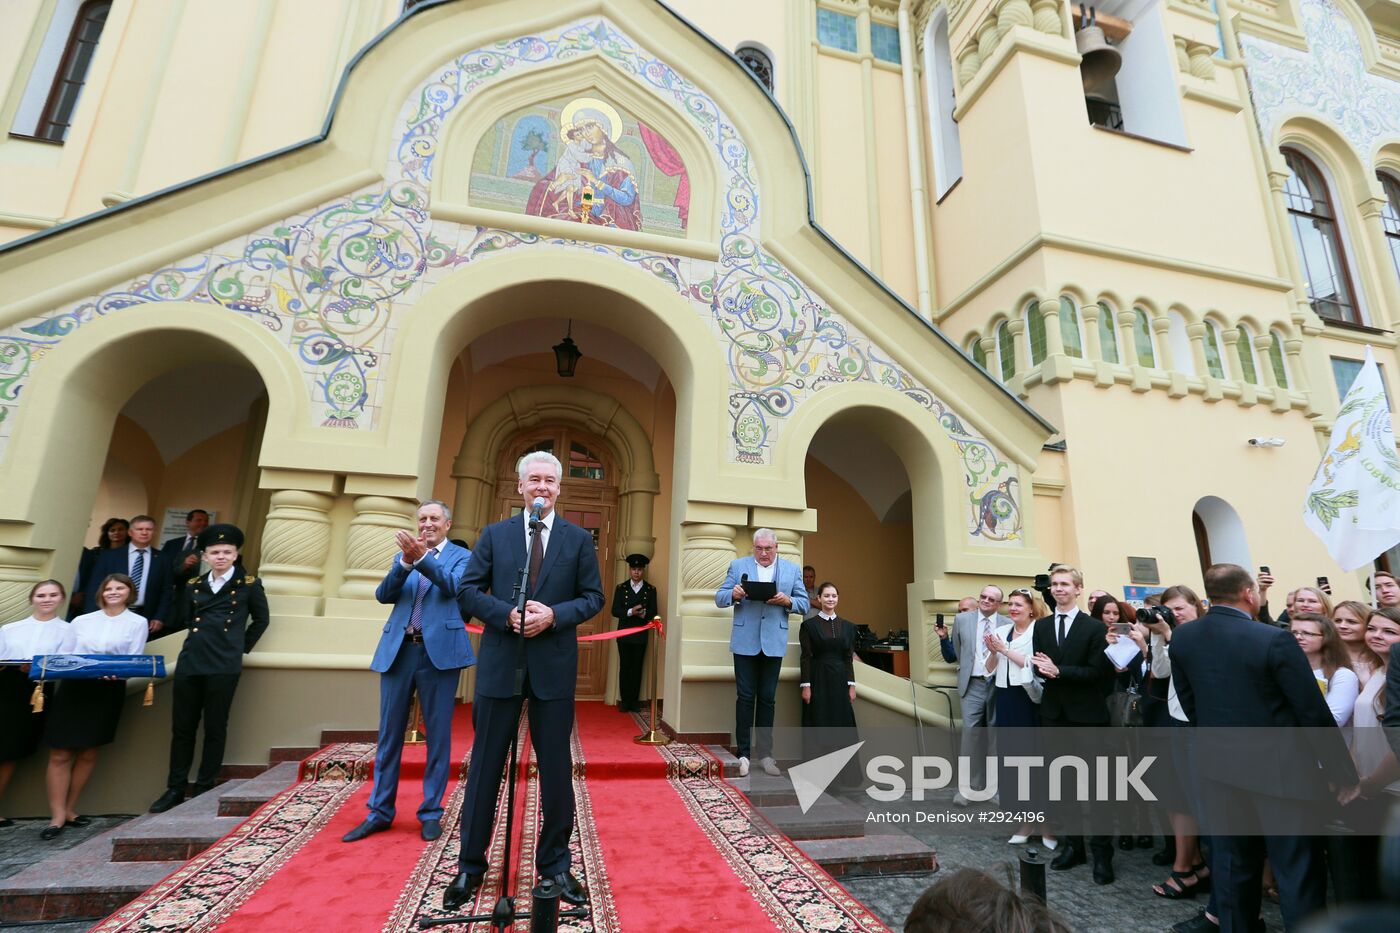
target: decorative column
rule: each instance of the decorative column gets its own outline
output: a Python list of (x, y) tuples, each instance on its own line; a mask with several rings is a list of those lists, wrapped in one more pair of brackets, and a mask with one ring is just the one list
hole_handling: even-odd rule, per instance
[(1137, 317), (1134, 309), (1122, 310), (1117, 313), (1118, 333), (1120, 344), (1120, 354), (1124, 365), (1133, 366), (1140, 366), (1137, 352), (1136, 335)]
[(1168, 317), (1164, 315), (1150, 317), (1150, 326), (1155, 336), (1153, 341), (1155, 355), (1157, 362), (1157, 368), (1167, 371), (1174, 371), (1176, 367), (1169, 334), (1170, 330), (1170, 322)]
[(349, 524), (346, 547), (344, 576), (338, 594), (341, 598), (372, 599), (379, 582), (383, 579), (393, 557), (399, 550), (394, 540), (394, 532), (400, 530), (415, 531), (416, 502), (405, 498), (377, 496), (361, 496), (353, 500), (354, 515)]
[[(660, 490), (659, 476), (653, 472), (636, 472), (625, 476), (619, 490), (619, 519), (621, 530), (618, 559), (620, 567), (627, 554), (640, 553), (650, 557), (654, 556), (656, 539), (652, 533), (653, 507), (654, 501)], [(605, 576), (611, 572), (611, 568), (602, 568)], [(611, 582), (605, 578), (605, 584)]]
[(262, 538), (260, 570), (266, 592), (273, 596), (298, 598), (309, 602), (301, 608), (308, 615), (315, 611), (315, 602), (324, 596), (323, 575), (330, 544), (330, 512), (335, 498), (328, 494), (304, 490), (284, 489), (273, 492)]
[[(1240, 334), (1238, 328), (1227, 328), (1222, 331), (1221, 336), (1225, 346), (1223, 351), (1226, 355), (1229, 361), (1228, 365), (1239, 373), (1238, 383), (1240, 387), (1239, 403), (1247, 406), (1255, 404), (1257, 400), (1257, 390), (1255, 385), (1247, 381), (1241, 367), (1238, 346)], [(1256, 358), (1255, 362), (1256, 376), (1258, 368), (1258, 362)]]
[(1025, 322), (1019, 315), (1007, 321), (1013, 351), (1014, 365), (1012, 378), (1006, 383), (1009, 390), (1024, 399), (1027, 394), (1024, 388), (1024, 375), (1028, 367), (1028, 349), (1023, 336), (1025, 329)]
[(43, 570), (52, 553), (46, 549), (6, 546), (0, 546), (0, 619), (6, 622), (27, 617), (31, 613), (28, 596), (35, 583), (44, 578)]
[(1186, 329), (1191, 346), (1192, 356), (1197, 373), (1204, 385), (1203, 401), (1216, 402), (1222, 400), (1221, 380), (1213, 375), (1210, 370), (1205, 349), (1205, 338), (1207, 331), (1207, 326), (1203, 321), (1187, 324)]
[(1092, 361), (1103, 361), (1102, 347), (1098, 324), (1103, 310), (1096, 302), (1085, 305), (1079, 309), (1079, 314), (1083, 323), (1086, 358)]
[(1047, 361), (1052, 357), (1064, 356), (1064, 344), (1059, 315), (1060, 311), (1060, 301), (1058, 297), (1041, 299), (1037, 304), (1036, 310), (1041, 314), (1044, 324)]
[(1051, 35), (1063, 35), (1059, 0), (1033, 0), (1033, 25), (1037, 31)]
[(1021, 25), (1030, 27), (1034, 25), (1034, 18), (1029, 0), (1005, 0), (998, 9), (996, 15), (997, 25), (1001, 34), (1005, 33), (1015, 26)]
[(476, 542), (483, 527), (479, 524), (488, 513), (482, 506), (491, 492), (494, 482), (493, 468), (483, 460), (473, 457), (459, 455), (453, 462), (452, 476), (457, 481), (452, 505), (453, 519), (448, 536)]
[(986, 360), (988, 372), (1000, 380), (1001, 370), (1000, 355), (995, 335), (981, 338), (978, 342)]

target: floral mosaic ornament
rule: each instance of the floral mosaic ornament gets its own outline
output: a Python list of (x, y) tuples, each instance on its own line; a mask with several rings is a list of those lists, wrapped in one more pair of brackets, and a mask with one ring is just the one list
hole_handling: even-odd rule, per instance
[[(411, 313), (418, 296), (459, 265), (483, 261), (505, 251), (544, 246), (591, 251), (643, 269), (676, 290), (709, 324), (726, 356), (729, 376), (730, 461), (766, 464), (787, 417), (816, 392), (849, 383), (878, 384), (905, 396), (927, 411), (960, 452), (966, 487), (965, 529), (970, 537), (987, 542), (1014, 542), (1023, 535), (1018, 469), (882, 349), (763, 248), (758, 238), (760, 199), (755, 165), (746, 145), (719, 105), (664, 62), (646, 52), (605, 18), (591, 17), (545, 34), (504, 40), (460, 56), (433, 71), (404, 102), (394, 129), (384, 184), (337, 199), (306, 215), (285, 220), (0, 334), (0, 444), (6, 440), (22, 387), (48, 349), (91, 320), (138, 304), (178, 300), (218, 305), (261, 323), (293, 353), (309, 386), (318, 425), (346, 429), (375, 429), (384, 391), (379, 374), (393, 349), (393, 315)], [(429, 193), (444, 120), (472, 95), (496, 82), (585, 55), (597, 55), (678, 110), (713, 150), (721, 180), (719, 260), (712, 262), (564, 238), (458, 224), (432, 219)]]
[(1360, 154), (1368, 158), (1380, 141), (1400, 134), (1400, 85), (1368, 72), (1356, 29), (1331, 0), (1299, 0), (1301, 28), (1307, 36), (1309, 51), (1300, 51), (1249, 34), (1239, 38), (1247, 63), (1251, 93), (1264, 137), (1271, 140), (1279, 123), (1300, 111), (1317, 113), (1338, 129)]

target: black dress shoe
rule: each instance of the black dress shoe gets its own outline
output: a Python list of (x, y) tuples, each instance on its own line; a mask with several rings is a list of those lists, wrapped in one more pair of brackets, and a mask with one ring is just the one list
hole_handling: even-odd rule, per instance
[(80, 828), (92, 825), (92, 819), (84, 815), (77, 815), (74, 819), (65, 821), (65, 827), (74, 828)]
[(1083, 849), (1071, 844), (1064, 844), (1061, 851), (1051, 863), (1052, 870), (1063, 871), (1088, 863)]
[(1205, 915), (1205, 911), (1201, 911), (1194, 917), (1179, 922), (1171, 927), (1172, 933), (1216, 933), (1220, 929), (1219, 925), (1211, 922)]
[(442, 834), (442, 828), (439, 820), (435, 819), (424, 820), (421, 827), (421, 838), (425, 841), (433, 841), (439, 838)]
[(578, 906), (587, 903), (588, 898), (585, 890), (571, 872), (567, 871), (552, 877), (555, 884), (559, 886), (561, 898), (571, 904)]
[(1117, 843), (1119, 850), (1131, 850), (1134, 846), (1133, 837), (1125, 835), (1118, 837)]
[(482, 883), (483, 876), (460, 872), (444, 891), (442, 905), (444, 910), (455, 911), (470, 901)]
[(165, 791), (149, 808), (149, 812), (154, 813), (163, 813), (173, 808), (181, 803), (184, 799), (183, 791), (171, 788)]
[(1092, 873), (1094, 884), (1103, 885), (1113, 884), (1115, 877), (1111, 861), (1104, 859), (1095, 859), (1093, 864)]
[(43, 829), (40, 834), (40, 839), (44, 841), (50, 841), (58, 837), (64, 830), (63, 826), (58, 826), (50, 825)]
[(341, 840), (345, 842), (355, 842), (375, 833), (386, 831), (390, 828), (390, 824), (375, 821), (369, 818), (345, 834)]

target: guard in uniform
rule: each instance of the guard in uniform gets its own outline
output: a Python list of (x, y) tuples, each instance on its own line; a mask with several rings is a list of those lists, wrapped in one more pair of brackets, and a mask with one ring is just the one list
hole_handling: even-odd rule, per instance
[[(617, 629), (634, 627), (645, 624), (657, 616), (657, 589), (643, 578), (650, 559), (646, 555), (633, 553), (626, 558), (629, 569), (629, 579), (622, 582), (616, 588), (610, 612), (618, 621)], [(616, 638), (619, 655), (619, 693), (618, 710), (624, 712), (640, 712), (639, 692), (643, 668), (650, 632), (642, 632)]]
[(173, 678), (172, 735), (167, 789), (149, 810), (162, 813), (183, 801), (194, 752), (196, 734), (202, 718), (204, 729), (203, 750), (195, 785), (196, 795), (214, 787), (223, 762), (229, 714), (242, 667), (242, 655), (250, 652), (269, 624), (268, 602), (260, 580), (244, 572), (236, 560), (244, 539), (242, 531), (231, 523), (208, 526), (201, 534), (198, 542), (210, 572), (189, 578), (176, 597), (172, 620), (174, 630), (188, 629)]

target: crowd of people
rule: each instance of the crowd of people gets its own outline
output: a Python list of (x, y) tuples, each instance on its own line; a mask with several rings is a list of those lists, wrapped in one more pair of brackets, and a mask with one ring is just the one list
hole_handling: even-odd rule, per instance
[(199, 794), (215, 786), (223, 762), (228, 720), (245, 653), (251, 650), (271, 621), (261, 583), (237, 564), (243, 533), (233, 525), (210, 525), (208, 513), (194, 509), (186, 515), (186, 533), (155, 547), (155, 520), (146, 515), (105, 521), (95, 546), (83, 553), (72, 595), (59, 580), (42, 580), (29, 590), (30, 616), (0, 627), (0, 799), (19, 761), (47, 748), (46, 787), (51, 820), (39, 835), (46, 841), (57, 839), (66, 829), (88, 825), (91, 818), (78, 813), (78, 801), (95, 770), (100, 749), (114, 741), (126, 702), (126, 680), (114, 677), (32, 681), (30, 667), (35, 656), (58, 654), (122, 656), (143, 655), (148, 641), (182, 630), (187, 632), (172, 682), (170, 768), (166, 790), (152, 806), (153, 813), (169, 809), (185, 799), (198, 730), (203, 726), (205, 740), (193, 791)]
[[(1258, 579), (1235, 565), (1214, 565), (1205, 574), (1207, 602), (1186, 585), (1169, 586), (1138, 608), (1100, 589), (1088, 594), (1088, 613), (1079, 607), (1083, 576), (1071, 566), (1053, 566), (1044, 595), (1032, 589), (1015, 589), (1007, 597), (994, 585), (963, 601), (951, 626), (937, 625), (943, 658), (957, 664), (963, 723), (960, 754), (976, 764), (994, 748), (999, 757), (1029, 753), (1026, 727), (1121, 725), (1149, 727), (1131, 734), (1158, 747), (1138, 749), (1163, 760), (1165, 776), (1154, 771), (1155, 808), (1117, 834), (1080, 839), (1056, 834), (1055, 822), (1074, 822), (1072, 811), (1050, 809), (1049, 825), (1019, 825), (1009, 842), (1020, 846), (1036, 835), (1056, 854), (1050, 867), (1063, 871), (1092, 860), (1094, 882), (1111, 885), (1114, 848), (1123, 851), (1154, 847), (1143, 826), (1156, 825), (1164, 842), (1151, 859), (1169, 872), (1151, 891), (1164, 899), (1209, 897), (1205, 910), (1173, 928), (1186, 933), (1255, 928), (1264, 895), (1279, 901), (1287, 928), (1324, 906), (1329, 875), (1335, 901), (1353, 905), (1379, 900), (1380, 839), (1390, 807), (1400, 802), (1400, 729), (1400, 711), (1400, 585), (1392, 574), (1378, 571), (1373, 578), (1375, 606), (1350, 599), (1333, 605), (1324, 579), (1288, 593), (1286, 610), (1274, 618), (1265, 601), (1273, 580), (1265, 568)], [(1316, 766), (1271, 768), (1267, 737), (1249, 787), (1223, 762), (1250, 758), (1248, 749), (1200, 747), (1216, 729), (1195, 732), (1192, 727), (1305, 727), (1320, 732)], [(1337, 833), (1280, 835), (1303, 800), (1331, 799)], [(1222, 801), (1229, 801), (1230, 826), (1257, 817), (1258, 835), (1203, 835), (1221, 824)], [(1014, 779), (1004, 771), (998, 781), (1004, 806)], [(1325, 754), (1332, 732), (1339, 754)], [(953, 802), (971, 804), (960, 791)]]

